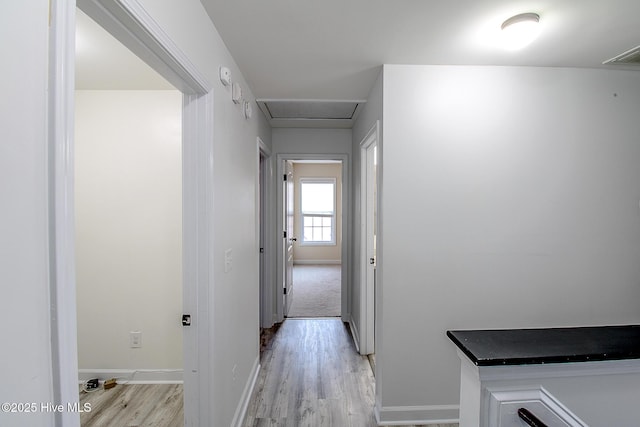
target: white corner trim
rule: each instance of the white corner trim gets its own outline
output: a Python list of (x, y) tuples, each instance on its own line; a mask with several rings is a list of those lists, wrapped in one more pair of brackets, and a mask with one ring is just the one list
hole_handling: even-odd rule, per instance
[(259, 362), (260, 358), (259, 355), (255, 360), (251, 373), (245, 386), (238, 405), (235, 412), (234, 417), (232, 421), (231, 426), (241, 427), (244, 423), (248, 406), (256, 384), (260, 370), (260, 366)]
[(377, 423), (381, 426), (386, 425), (413, 425), (436, 424), (459, 423), (459, 405), (426, 405), (424, 406), (400, 406), (380, 407), (376, 406), (375, 413)]
[[(73, 154), (74, 114), (75, 2), (50, 2), (49, 45), (49, 87), (47, 105), (48, 132), (47, 137), (48, 172), (48, 239), (47, 244), (49, 255), (48, 278), (50, 305), (51, 361), (51, 390), (54, 401), (61, 403), (78, 403), (77, 372), (78, 366), (77, 345), (74, 213), (74, 159)], [(78, 413), (64, 412), (52, 414), (51, 420), (56, 424), (71, 427), (80, 426)]]

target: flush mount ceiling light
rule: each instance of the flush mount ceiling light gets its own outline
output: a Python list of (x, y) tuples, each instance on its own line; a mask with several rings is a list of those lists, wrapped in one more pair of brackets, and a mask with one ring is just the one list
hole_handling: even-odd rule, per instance
[(513, 50), (521, 49), (531, 43), (539, 34), (539, 26), (540, 16), (535, 13), (523, 13), (513, 16), (505, 21), (504, 21), (501, 27), (502, 31), (502, 36), (506, 48)]

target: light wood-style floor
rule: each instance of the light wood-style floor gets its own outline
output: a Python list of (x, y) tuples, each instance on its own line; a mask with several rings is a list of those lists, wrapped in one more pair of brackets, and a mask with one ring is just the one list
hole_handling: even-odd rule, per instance
[[(247, 411), (244, 427), (276, 426), (281, 427), (377, 427), (374, 414), (375, 382), (368, 358), (358, 354), (345, 324), (339, 319), (289, 319), (278, 329), (263, 353), (261, 360), (261, 371)], [(457, 424), (441, 424), (430, 427), (457, 427)]]
[(339, 319), (287, 319), (279, 329), (262, 355), (261, 370), (247, 413), (244, 426), (287, 426), (304, 427), (339, 426), (376, 426), (373, 410), (374, 395), (372, 371), (367, 360), (356, 353), (346, 327)]
[[(368, 358), (358, 355), (345, 323), (336, 318), (316, 319), (288, 319), (278, 328), (273, 328), (272, 335), (264, 344), (261, 359), (261, 370), (248, 408), (243, 427), (372, 427), (377, 426), (374, 414), (375, 382)], [(183, 425), (183, 400), (182, 385), (118, 385), (112, 390), (81, 393), (80, 404), (91, 403), (92, 411), (81, 415), (81, 426), (86, 427), (127, 427), (140, 426), (175, 427)], [(437, 424), (428, 427), (458, 427), (458, 424)]]
[(81, 408), (86, 403), (91, 404), (91, 411), (81, 413), (81, 427), (180, 427), (184, 426), (183, 403), (183, 384), (140, 384), (128, 385), (124, 384), (107, 390), (100, 389), (89, 393), (80, 392), (80, 398)]

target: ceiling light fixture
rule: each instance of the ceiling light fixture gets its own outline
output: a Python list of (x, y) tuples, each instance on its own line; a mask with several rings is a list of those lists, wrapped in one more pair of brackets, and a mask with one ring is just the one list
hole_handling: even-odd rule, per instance
[(501, 27), (504, 41), (506, 47), (511, 50), (516, 50), (524, 47), (531, 43), (539, 34), (539, 25), (540, 16), (535, 13), (523, 13), (513, 16), (505, 21), (504, 21)]

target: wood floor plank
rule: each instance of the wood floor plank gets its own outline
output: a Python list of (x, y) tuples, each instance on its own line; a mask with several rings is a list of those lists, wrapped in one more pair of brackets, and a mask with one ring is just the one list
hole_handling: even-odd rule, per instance
[(178, 427), (184, 425), (183, 401), (183, 386), (179, 384), (136, 384), (132, 385), (124, 384), (108, 390), (99, 390), (90, 393), (80, 392), (80, 404), (91, 403), (91, 412), (81, 413), (81, 427), (103, 427), (107, 426), (130, 427)]
[(368, 360), (357, 354), (345, 325), (338, 319), (287, 319), (275, 335), (273, 344), (263, 353), (261, 374), (249, 408), (255, 408), (255, 412), (247, 414), (245, 426), (281, 425), (318, 427), (325, 426), (353, 426), (364, 427), (375, 426), (373, 411), (374, 400), (373, 377)]

